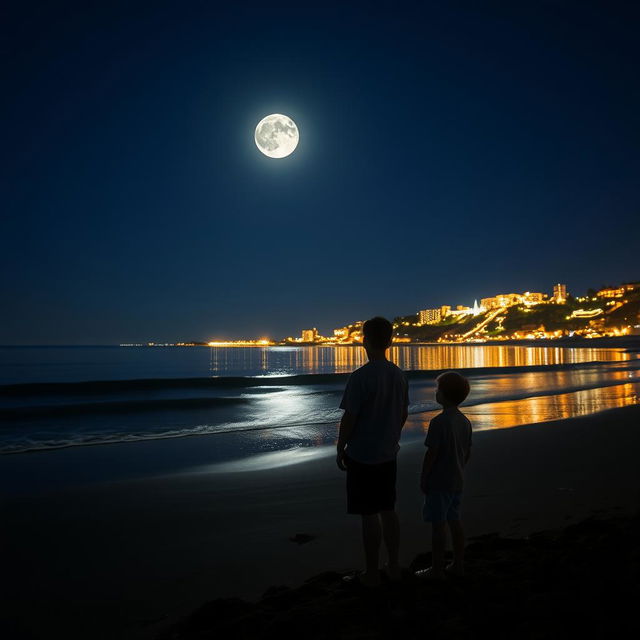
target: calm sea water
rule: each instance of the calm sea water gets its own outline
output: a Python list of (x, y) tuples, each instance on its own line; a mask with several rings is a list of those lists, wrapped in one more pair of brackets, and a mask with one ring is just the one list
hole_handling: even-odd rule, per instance
[[(367, 362), (363, 348), (345, 346), (317, 347), (270, 347), (266, 348), (214, 347), (0, 347), (0, 385), (42, 382), (71, 382), (101, 380), (122, 380), (148, 378), (219, 377), (238, 376), (287, 376), (301, 374), (347, 373)], [(390, 349), (390, 358), (403, 369), (414, 370), (572, 364), (590, 362), (628, 361), (636, 358), (636, 354), (628, 353), (624, 348), (584, 348), (477, 345), (427, 345), (423, 346), (397, 346)]]
[[(206, 435), (212, 462), (334, 442), (340, 412), (337, 408), (349, 372), (365, 363), (366, 355), (360, 347), (180, 348), (61, 347), (0, 348), (0, 453), (21, 453), (93, 445)], [(640, 361), (638, 354), (621, 348), (586, 348), (468, 345), (398, 346), (390, 349), (390, 358), (409, 373), (411, 407), (404, 439), (420, 438), (437, 406), (434, 401), (434, 379), (438, 371), (451, 368), (462, 370), (471, 378), (472, 392), (465, 405), (477, 431), (581, 415), (608, 408), (637, 404), (640, 385)]]

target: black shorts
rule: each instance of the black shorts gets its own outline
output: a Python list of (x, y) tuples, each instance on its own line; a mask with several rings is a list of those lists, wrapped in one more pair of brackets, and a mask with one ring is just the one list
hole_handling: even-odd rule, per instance
[(355, 461), (347, 456), (345, 460), (347, 468), (347, 510), (348, 514), (370, 515), (385, 511), (390, 511), (395, 508), (396, 494), (396, 460), (377, 464), (366, 464)]

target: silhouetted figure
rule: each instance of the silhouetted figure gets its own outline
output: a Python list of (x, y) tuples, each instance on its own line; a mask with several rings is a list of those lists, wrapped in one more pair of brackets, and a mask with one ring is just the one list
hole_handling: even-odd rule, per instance
[(393, 328), (390, 322), (380, 317), (376, 317), (363, 324), (363, 343), (369, 362), (351, 374), (340, 406), (344, 410), (337, 445), (337, 464), (340, 469), (347, 472), (347, 510), (349, 514), (359, 514), (362, 519), (362, 533), (366, 565), (365, 572), (352, 578), (371, 588), (380, 584), (379, 555), (381, 539), (384, 539), (388, 557), (386, 572), (391, 580), (400, 580), (400, 570), (398, 561), (399, 541), (399, 522), (395, 510), (396, 460), (401, 432), (408, 415), (408, 386), (403, 372), (386, 358), (386, 350), (391, 345)]
[[(415, 573), (422, 578), (443, 578), (446, 572), (456, 575), (464, 575), (464, 533), (460, 518), (460, 506), (463, 488), (464, 470), (470, 456), (472, 429), (470, 421), (459, 409), (459, 405), (467, 398), (470, 389), (468, 380), (455, 371), (442, 373), (437, 379), (436, 401), (443, 406), (442, 412), (431, 420), (425, 442), (426, 450), (421, 475), (421, 488), (425, 496), (423, 515), (425, 522), (432, 523), (432, 567)], [(454, 562), (445, 568), (444, 561), (447, 524), (451, 534), (454, 557)]]

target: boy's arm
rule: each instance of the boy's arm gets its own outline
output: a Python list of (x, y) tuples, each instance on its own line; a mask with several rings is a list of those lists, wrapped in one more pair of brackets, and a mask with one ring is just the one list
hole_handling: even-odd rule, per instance
[(429, 446), (425, 454), (423, 461), (420, 484), (422, 492), (426, 494), (428, 491), (428, 477), (430, 473), (437, 455), (438, 447), (437, 445), (435, 446)]
[(344, 462), (345, 448), (353, 432), (356, 422), (356, 415), (346, 410), (345, 410), (340, 423), (337, 445), (337, 465), (341, 470), (346, 471), (346, 466)]
[(403, 428), (405, 424), (408, 417), (409, 396), (408, 395), (408, 383), (405, 377), (405, 384), (404, 403), (402, 415), (401, 420), (401, 428)]
[(466, 452), (464, 464), (465, 464), (465, 467), (469, 461), (471, 455), (472, 437), (472, 427), (471, 422), (470, 422), (467, 417), (467, 420), (469, 428), (469, 438), (467, 452)]
[(404, 407), (401, 419), (401, 428), (404, 427), (405, 424), (408, 417), (408, 407)]
[(362, 382), (358, 377), (357, 372), (354, 372), (349, 378), (339, 407), (345, 411), (341, 419), (337, 444), (337, 465), (341, 470), (346, 471), (346, 466), (344, 462), (345, 452), (345, 448), (349, 441), (353, 433), (356, 423), (357, 416), (360, 411), (363, 396), (362, 389)]
[(424, 457), (420, 481), (421, 490), (426, 494), (428, 491), (428, 478), (430, 474), (437, 456), (442, 436), (442, 424), (440, 416), (436, 416), (430, 423), (425, 441), (425, 445), (428, 447)]

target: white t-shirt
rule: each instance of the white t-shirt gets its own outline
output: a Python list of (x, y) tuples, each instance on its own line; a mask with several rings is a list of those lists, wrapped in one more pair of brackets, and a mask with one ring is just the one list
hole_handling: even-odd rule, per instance
[(348, 381), (340, 406), (343, 409), (356, 416), (356, 423), (352, 434), (347, 443), (347, 455), (356, 461), (367, 464), (375, 464), (395, 460), (398, 451), (404, 411), (408, 405), (408, 385), (403, 371), (394, 364), (386, 360), (373, 360), (353, 372)]
[(457, 408), (448, 408), (433, 418), (430, 423), (425, 441), (425, 446), (437, 448), (437, 453), (427, 481), (430, 489), (447, 492), (462, 492), (464, 481), (464, 469), (466, 461), (472, 442), (472, 426), (467, 417)]

